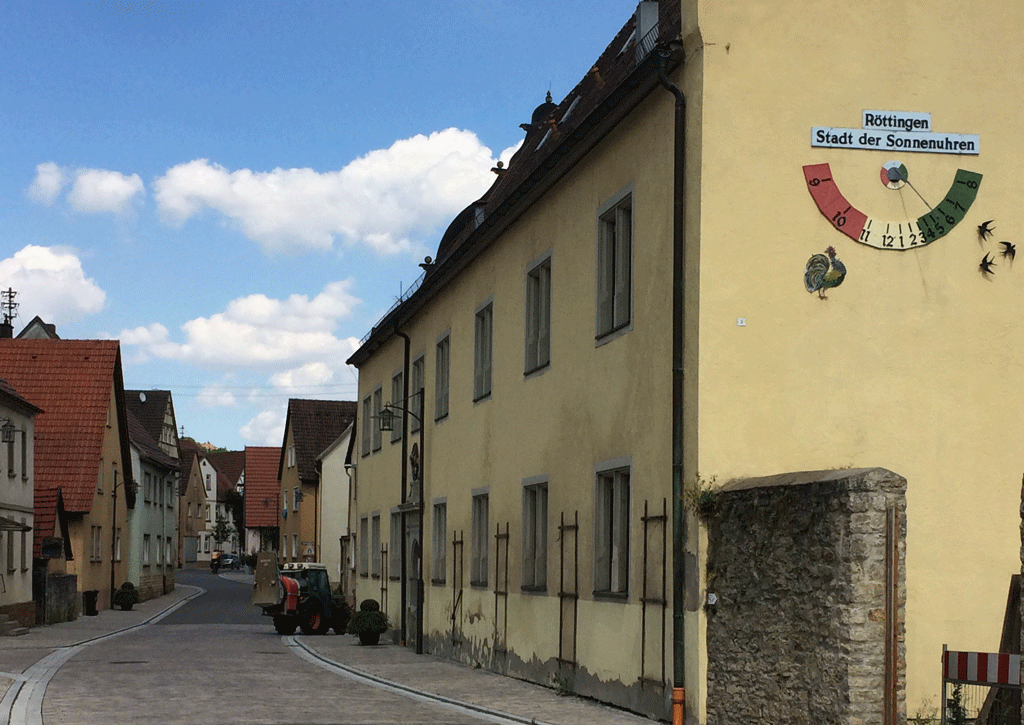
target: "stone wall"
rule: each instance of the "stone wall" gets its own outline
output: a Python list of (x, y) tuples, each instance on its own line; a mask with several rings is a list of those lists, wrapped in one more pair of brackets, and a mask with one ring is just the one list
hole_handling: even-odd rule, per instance
[(894, 705), (896, 722), (906, 722), (904, 647), (906, 480), (893, 472), (878, 468), (796, 473), (734, 482), (723, 487), (718, 497), (719, 510), (708, 526), (707, 591), (717, 596), (717, 603), (707, 605), (707, 722), (711, 725), (750, 725), (887, 723), (885, 685), (887, 636), (886, 595), (888, 510), (894, 510), (897, 559), (894, 624), (896, 657)]
[(46, 581), (45, 614), (43, 624), (53, 624), (76, 620), (79, 615), (82, 597), (77, 588), (78, 580), (77, 575), (67, 574), (47, 574)]

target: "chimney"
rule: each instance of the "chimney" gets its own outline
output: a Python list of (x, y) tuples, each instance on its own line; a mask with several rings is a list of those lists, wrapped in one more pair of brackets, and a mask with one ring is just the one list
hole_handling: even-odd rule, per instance
[(13, 325), (9, 321), (5, 320), (2, 322), (0, 322), (0, 339), (13, 339)]

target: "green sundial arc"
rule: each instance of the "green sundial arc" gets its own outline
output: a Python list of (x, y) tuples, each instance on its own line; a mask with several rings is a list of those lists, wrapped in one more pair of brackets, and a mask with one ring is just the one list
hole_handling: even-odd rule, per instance
[[(828, 163), (804, 165), (803, 169), (808, 189), (819, 210), (836, 229), (857, 242), (880, 249), (902, 251), (925, 246), (948, 234), (964, 217), (975, 200), (982, 178), (982, 174), (961, 169), (957, 170), (949, 190), (940, 202), (916, 219), (885, 221), (871, 217), (851, 205), (839, 190)], [(882, 167), (880, 175), (883, 184), (892, 189), (900, 189), (909, 177), (905, 166), (896, 162), (890, 162)]]

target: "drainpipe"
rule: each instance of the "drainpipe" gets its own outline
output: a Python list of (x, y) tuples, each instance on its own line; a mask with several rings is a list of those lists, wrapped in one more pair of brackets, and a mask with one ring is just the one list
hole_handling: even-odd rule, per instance
[(683, 394), (684, 295), (683, 282), (685, 266), (684, 198), (686, 114), (686, 100), (681, 90), (669, 80), (666, 73), (670, 52), (669, 48), (657, 48), (655, 60), (659, 81), (675, 97), (674, 150), (673, 263), (672, 360), (672, 424), (673, 548), (673, 681), (672, 702), (673, 725), (683, 725), (685, 721), (685, 601), (687, 520), (684, 506), (683, 475), (683, 425), (684, 421)]
[[(408, 452), (408, 413), (406, 403), (408, 396), (410, 357), (410, 339), (408, 335), (401, 331), (396, 326), (395, 335), (402, 338), (404, 345), (403, 370), (402, 434), (401, 445), (401, 496), (400, 501), (404, 505), (407, 501), (408, 468), (407, 464)], [(400, 603), (401, 639), (404, 645), (407, 639), (407, 625), (408, 580), (407, 571), (408, 563), (407, 551), (408, 547), (405, 514), (403, 507), (401, 537), (401, 564)]]

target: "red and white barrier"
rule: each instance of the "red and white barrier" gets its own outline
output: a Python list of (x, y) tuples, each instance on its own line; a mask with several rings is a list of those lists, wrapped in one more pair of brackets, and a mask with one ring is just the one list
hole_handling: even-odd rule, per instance
[(995, 685), (1020, 686), (1024, 683), (1021, 678), (1021, 655), (1004, 653), (991, 653), (943, 651), (943, 681), (985, 685)]

